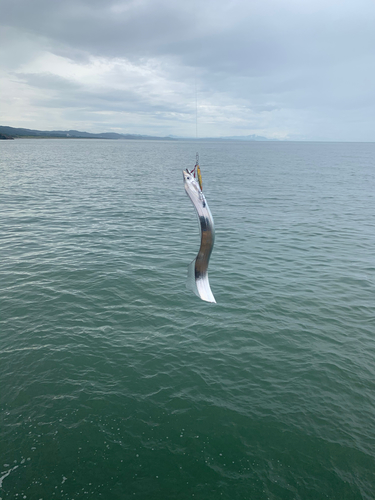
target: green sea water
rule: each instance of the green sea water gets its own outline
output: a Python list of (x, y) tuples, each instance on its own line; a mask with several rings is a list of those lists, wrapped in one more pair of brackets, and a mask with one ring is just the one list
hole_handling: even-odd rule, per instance
[[(0, 499), (217, 500), (344, 500), (375, 499), (375, 144), (265, 142), (261, 143), (217, 142), (61, 140), (24, 140), (0, 142)], [(204, 191), (215, 221), (216, 239), (209, 267), (211, 287), (218, 304), (205, 304), (185, 288), (187, 268), (200, 246), (195, 211), (184, 191), (181, 170), (194, 167), (196, 150), (200, 155)]]

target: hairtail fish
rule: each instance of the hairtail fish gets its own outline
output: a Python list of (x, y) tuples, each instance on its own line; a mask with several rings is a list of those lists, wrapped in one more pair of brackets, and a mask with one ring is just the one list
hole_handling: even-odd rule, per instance
[(184, 169), (183, 176), (185, 190), (193, 204), (197, 212), (200, 225), (201, 243), (197, 256), (190, 264), (188, 270), (188, 276), (187, 287), (203, 300), (209, 302), (216, 303), (210, 287), (208, 276), (208, 265), (211, 253), (213, 248), (215, 235), (213, 218), (205, 197), (199, 184), (190, 171)]

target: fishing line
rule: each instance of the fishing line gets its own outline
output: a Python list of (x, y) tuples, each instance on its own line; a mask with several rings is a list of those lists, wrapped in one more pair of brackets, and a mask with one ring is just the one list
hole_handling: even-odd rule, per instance
[(197, 80), (196, 71), (195, 74), (195, 93), (196, 115), (196, 141), (198, 138), (198, 106), (197, 101), (198, 103), (197, 96)]
[[(195, 166), (192, 172), (195, 178), (197, 175), (199, 185), (201, 190), (203, 190), (202, 180), (201, 169), (200, 171), (199, 160), (199, 155), (197, 151), (196, 156), (196, 161)], [(197, 87), (197, 69), (195, 69), (195, 89), (196, 119), (196, 136), (197, 150), (198, 148), (198, 108)]]

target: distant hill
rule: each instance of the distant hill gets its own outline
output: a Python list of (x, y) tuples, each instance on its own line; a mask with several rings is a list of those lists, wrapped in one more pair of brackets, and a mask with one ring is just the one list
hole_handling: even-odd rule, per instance
[(110, 132), (96, 134), (74, 130), (62, 131), (44, 131), (22, 128), (17, 128), (6, 126), (0, 126), (0, 139), (24, 138), (28, 137), (43, 138), (78, 138), (93, 139), (146, 140), (182, 140), (215, 141), (225, 140), (242, 141), (267, 141), (278, 140), (276, 139), (269, 139), (265, 137), (256, 135), (222, 137), (216, 138), (201, 138), (197, 139), (193, 138), (187, 138), (170, 135), (166, 137), (151, 136), (135, 134), (122, 134)]
[(190, 138), (176, 136), (172, 135), (168, 136), (168, 137), (180, 140), (184, 140), (205, 141), (277, 141), (280, 139), (268, 138), (263, 136), (253, 135), (241, 136), (225, 136), (213, 138), (207, 137), (203, 137), (199, 138), (189, 137)]
[(0, 140), (13, 140), (14, 138), (8, 135), (0, 133)]
[(271, 139), (261, 136), (256, 135), (252, 134), (254, 135), (241, 136), (237, 136), (221, 137), (221, 139), (226, 140), (246, 141), (273, 141), (278, 139)]
[(23, 138), (27, 137), (50, 138), (76, 138), (99, 139), (122, 139), (145, 140), (175, 140), (170, 137), (161, 137), (133, 134), (103, 133), (95, 134), (73, 130), (65, 131), (44, 131), (22, 128), (15, 128), (7, 126), (0, 126), (0, 135), (9, 136), (5, 138)]

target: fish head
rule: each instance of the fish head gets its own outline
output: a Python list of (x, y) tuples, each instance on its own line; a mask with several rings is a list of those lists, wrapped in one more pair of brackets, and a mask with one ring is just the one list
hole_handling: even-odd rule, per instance
[(189, 193), (197, 195), (202, 192), (201, 191), (198, 181), (195, 179), (194, 175), (187, 170), (183, 170), (183, 175), (185, 190)]

